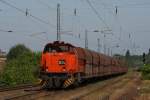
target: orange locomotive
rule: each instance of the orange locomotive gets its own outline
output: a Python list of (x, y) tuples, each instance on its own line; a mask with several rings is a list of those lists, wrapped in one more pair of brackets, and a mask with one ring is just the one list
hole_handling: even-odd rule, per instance
[(41, 64), (40, 77), (43, 80), (44, 84), (43, 82), (44, 87), (48, 88), (57, 87), (55, 88), (63, 87), (65, 88), (71, 85), (76, 85), (80, 83), (85, 80), (89, 79), (90, 78), (94, 78), (106, 76), (120, 74), (126, 73), (127, 71), (128, 70), (123, 61), (109, 56), (85, 49), (84, 48), (76, 47), (70, 44), (58, 41), (56, 41), (52, 43), (49, 43), (46, 45), (42, 54)]

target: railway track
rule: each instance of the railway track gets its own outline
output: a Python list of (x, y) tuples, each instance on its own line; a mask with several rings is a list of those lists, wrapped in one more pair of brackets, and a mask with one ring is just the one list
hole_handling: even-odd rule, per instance
[(94, 100), (94, 99), (99, 100), (125, 100), (123, 99), (128, 100), (133, 100), (134, 97), (138, 95), (138, 92), (137, 87), (140, 83), (140, 77), (138, 73), (134, 74), (133, 76), (122, 78), (115, 80), (111, 81), (107, 84), (103, 84), (103, 86), (95, 89), (91, 91), (88, 91), (88, 92), (77, 96), (72, 98), (71, 100), (85, 100), (89, 99), (89, 100), (93, 99)]
[(29, 91), (31, 92), (27, 91), (29, 92), (24, 94), (18, 95), (16, 95), (5, 97), (5, 100), (28, 100), (35, 99), (39, 97), (43, 97), (44, 96), (49, 95), (51, 94), (45, 91), (41, 91), (43, 90), (39, 91), (31, 91), (33, 92)]
[(56, 90), (53, 95), (49, 95), (37, 98), (38, 99), (33, 99), (36, 100), (42, 100), (40, 99), (47, 100), (83, 100), (81, 99), (88, 95), (96, 91), (104, 88), (110, 85), (117, 83), (117, 82), (122, 80), (125, 76), (118, 76), (120, 77), (109, 79), (107, 79), (93, 84), (93, 83), (87, 85), (72, 89), (61, 91), (57, 92)]
[[(112, 78), (112, 81), (108, 80), (105, 80), (109, 83), (107, 84), (106, 85), (104, 81), (101, 85), (103, 86), (99, 87), (98, 87), (89, 91), (87, 91), (87, 92), (72, 98), (70, 99), (73, 100), (80, 100), (85, 97), (99, 90), (103, 89), (112, 84), (116, 84), (118, 82), (122, 80), (122, 77), (117, 78), (119, 79), (115, 79), (113, 80)], [(102, 100), (109, 100), (109, 95), (105, 95), (101, 97), (105, 99), (99, 99)]]
[(13, 99), (17, 100), (15, 99), (20, 98), (22, 97), (22, 98), (29, 95), (36, 95), (36, 93), (40, 93), (42, 89), (40, 85), (38, 84), (35, 85), (31, 84), (25, 84), (27, 85), (22, 85), (14, 87), (12, 87), (0, 88), (0, 100), (12, 100), (10, 99), (15, 100)]
[[(37, 98), (38, 99), (33, 99), (36, 100), (42, 100), (40, 99), (46, 100), (96, 100), (92, 98), (90, 99), (88, 97), (98, 92), (99, 91), (103, 90), (105, 92), (103, 93), (107, 93), (109, 94), (97, 94), (98, 98), (101, 98), (99, 99), (95, 99), (98, 100), (109, 100), (109, 98), (113, 92), (110, 93), (109, 91), (111, 90), (109, 89), (114, 89), (112, 90), (111, 91), (115, 90), (113, 91), (115, 91), (116, 88), (121, 88), (121, 87), (126, 85), (126, 83), (132, 81), (134, 79), (133, 74), (131, 75), (125, 75), (109, 79), (104, 80), (93, 84), (94, 83), (90, 84), (89, 84), (85, 86), (83, 86), (76, 88), (64, 91), (61, 91), (56, 93), (56, 91), (53, 95), (49, 95)], [(107, 89), (106, 91), (104, 90)], [(95, 98), (97, 98), (96, 96)]]
[(11, 91), (21, 89), (30, 88), (40, 86), (37, 84), (38, 85), (28, 84), (24, 84), (26, 85), (21, 85), (13, 87), (7, 87), (3, 88), (5, 87), (0, 87), (0, 92)]
[(41, 89), (37, 89), (39, 90), (32, 90), (24, 91), (24, 93), (22, 94), (17, 94), (13, 95), (15, 94), (5, 96), (2, 98), (0, 98), (0, 100), (2, 99), (3, 100), (37, 100), (39, 98), (43, 98), (47, 96), (49, 97), (50, 96), (56, 96), (57, 94), (61, 94), (63, 90), (57, 91), (54, 90), (48, 91)]
[[(1, 96), (0, 98), (0, 100), (67, 100), (83, 100), (81, 99), (85, 98), (93, 93), (95, 93), (100, 90), (104, 90), (106, 88), (112, 87), (112, 84), (114, 84), (113, 86), (114, 88), (116, 83), (120, 85), (116, 85), (116, 88), (118, 88), (125, 85), (128, 81), (134, 79), (132, 75), (126, 76), (128, 75), (124, 75), (115, 78), (107, 79), (100, 82), (90, 84), (76, 88), (72, 89), (62, 90), (64, 89), (56, 90), (49, 90), (49, 91), (38, 88), (40, 87), (36, 87), (24, 88), (19, 90), (5, 91), (6, 92), (3, 96), (0, 91), (0, 96), (2, 95), (2, 99)], [(101, 97), (106, 98), (105, 100), (110, 97), (109, 93), (108, 95), (104, 95)], [(28, 91), (23, 91), (26, 90)]]
[[(77, 88), (74, 90), (71, 89), (67, 90), (53, 90), (47, 91), (39, 88), (33, 87), (29, 85), (27, 86), (18, 86), (18, 88), (16, 87), (11, 89), (7, 89), (7, 88), (3, 90), (3, 92), (7, 92), (6, 93), (4, 96), (0, 97), (0, 100), (37, 100), (39, 98), (49, 98), (50, 100), (54, 100), (51, 98), (57, 98), (57, 95), (59, 99), (62, 96), (60, 95), (65, 95), (67, 96), (69, 92), (73, 92), (77, 93), (75, 92), (81, 90), (79, 89), (83, 90), (81, 89), (86, 87), (87, 86), (83, 87), (85, 86)], [(82, 97), (83, 95), (87, 95), (87, 93), (85, 93), (79, 96), (74, 96), (76, 97), (72, 99), (76, 99), (80, 97), (80, 96)], [(117, 82), (120, 78), (114, 81), (113, 82), (113, 83)], [(88, 93), (92, 93), (90, 92), (92, 91), (88, 92)], [(110, 80), (105, 80), (108, 81)], [(2, 89), (1, 91), (0, 94), (2, 91)], [(73, 93), (69, 94), (70, 95)]]

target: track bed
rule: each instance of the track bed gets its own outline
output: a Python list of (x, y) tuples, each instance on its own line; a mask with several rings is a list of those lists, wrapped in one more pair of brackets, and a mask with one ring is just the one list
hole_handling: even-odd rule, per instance
[(121, 76), (120, 76), (105, 80), (93, 83), (90, 83), (86, 85), (81, 86), (77, 88), (64, 89), (54, 90), (42, 90), (38, 89), (41, 87), (31, 88), (25, 88), (33, 91), (24, 91), (25, 89), (14, 90), (12, 91), (0, 92), (0, 99), (15, 100), (99, 100), (97, 99), (107, 100), (109, 97), (109, 100), (118, 100), (121, 98), (128, 98), (128, 100), (130, 100), (134, 97), (138, 95), (138, 86), (140, 83), (140, 74), (135, 72), (133, 73), (128, 74)]

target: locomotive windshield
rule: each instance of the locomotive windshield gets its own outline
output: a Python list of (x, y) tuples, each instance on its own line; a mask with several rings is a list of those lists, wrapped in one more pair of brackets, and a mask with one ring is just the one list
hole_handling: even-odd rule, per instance
[(44, 49), (44, 53), (48, 52), (52, 53), (50, 52), (65, 52), (72, 51), (72, 47), (65, 45), (46, 45)]

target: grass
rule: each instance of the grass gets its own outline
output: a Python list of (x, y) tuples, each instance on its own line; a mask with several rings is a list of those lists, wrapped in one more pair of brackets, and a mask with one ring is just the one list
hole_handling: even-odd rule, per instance
[(150, 91), (150, 80), (143, 80), (142, 83), (140, 91), (141, 94), (145, 93), (143, 94), (147, 93), (146, 94), (148, 93), (149, 95)]

